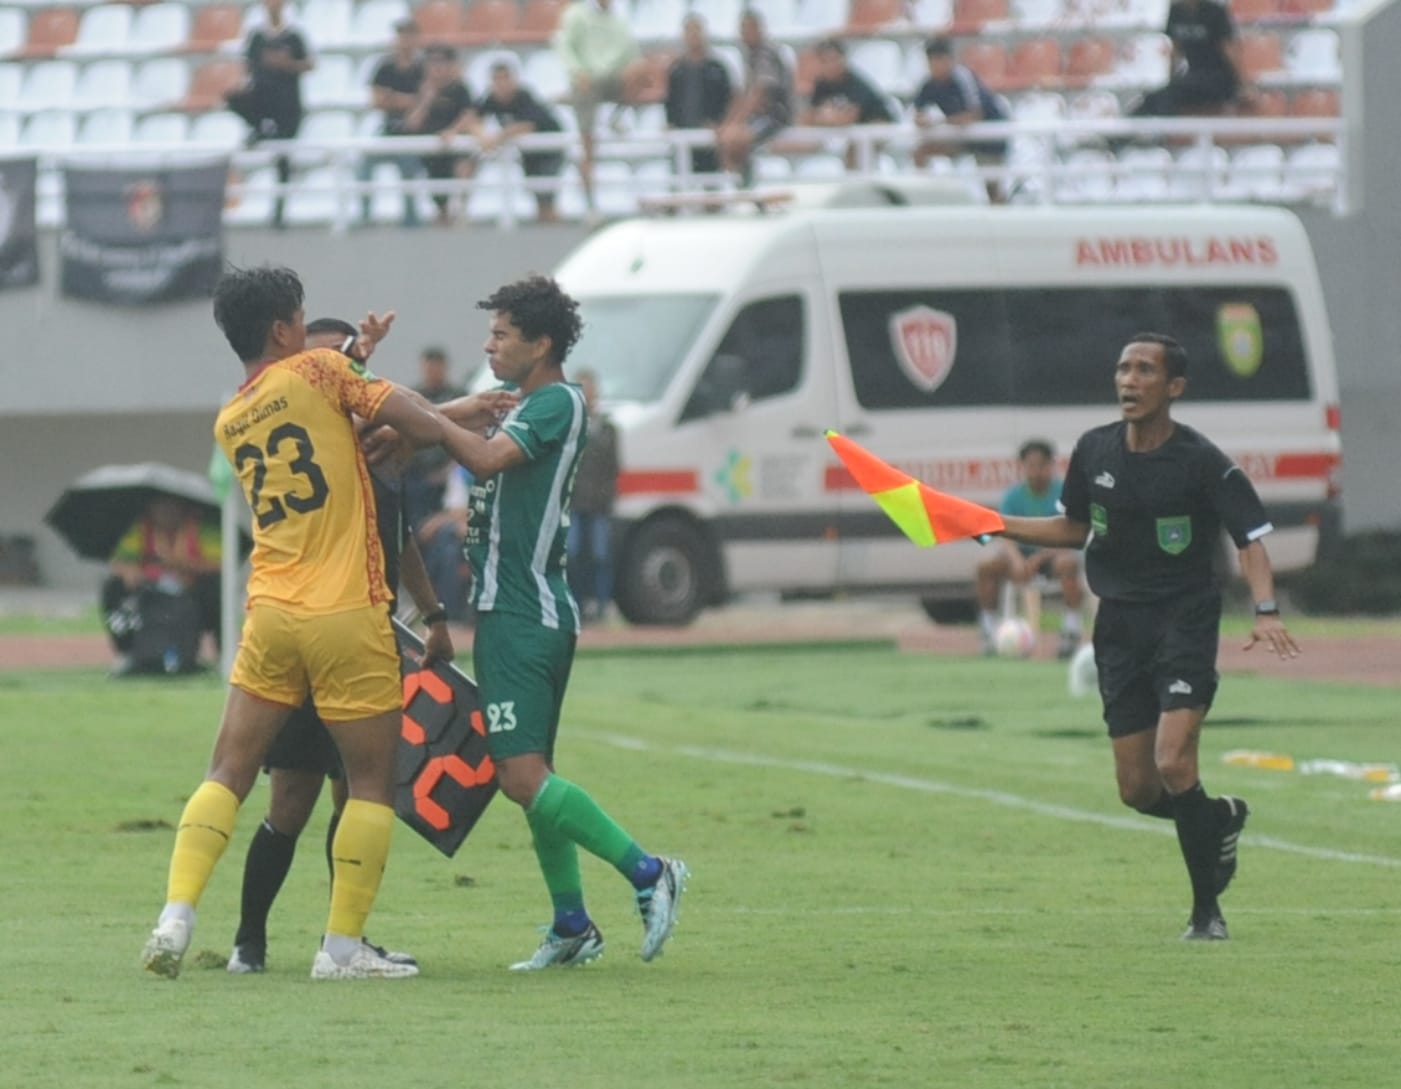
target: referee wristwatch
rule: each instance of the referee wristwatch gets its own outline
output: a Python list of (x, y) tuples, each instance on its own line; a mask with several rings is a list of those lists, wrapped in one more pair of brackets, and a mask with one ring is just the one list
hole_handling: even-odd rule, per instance
[(421, 619), (423, 624), (430, 627), (440, 623), (445, 623), (448, 618), (448, 614), (445, 605), (440, 601), (433, 610), (423, 615)]
[(1255, 616), (1276, 616), (1280, 615), (1280, 610), (1277, 602), (1272, 599), (1267, 599), (1256, 603), (1254, 609)]

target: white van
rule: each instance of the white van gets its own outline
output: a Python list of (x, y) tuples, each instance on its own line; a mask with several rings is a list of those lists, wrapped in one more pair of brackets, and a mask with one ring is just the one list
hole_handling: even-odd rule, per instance
[(580, 300), (586, 328), (568, 369), (594, 369), (621, 440), (617, 598), (622, 614), (635, 623), (684, 623), (731, 593), (761, 590), (800, 594), (906, 588), (936, 614), (940, 599), (970, 597), (976, 543), (915, 549), (852, 482), (822, 438), (833, 427), (934, 487), (994, 506), (1016, 477), (1015, 449), (1031, 436), (1051, 440), (1064, 462), (1082, 431), (1118, 417), (1111, 378), (1120, 348), (1138, 330), (1163, 331), (1181, 339), (1190, 356), (1188, 393), (1175, 414), (1219, 443), (1255, 480), (1278, 530), (1268, 544), (1280, 571), (1310, 564), (1324, 532), (1337, 524), (1340, 451), (1336, 379), (1329, 328), (1309, 239), (1293, 214), (1263, 207), (1018, 208), (903, 206), (629, 220), (593, 235), (562, 263), (556, 276)]

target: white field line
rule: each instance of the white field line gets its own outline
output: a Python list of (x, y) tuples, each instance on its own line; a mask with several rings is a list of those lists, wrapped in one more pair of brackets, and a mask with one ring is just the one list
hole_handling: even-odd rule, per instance
[[(1036, 800), (1004, 791), (968, 787), (935, 780), (822, 762), (790, 759), (770, 755), (690, 745), (660, 745), (629, 736), (578, 730), (570, 735), (617, 748), (638, 751), (656, 751), (714, 763), (779, 769), (838, 779), (859, 780), (929, 794), (943, 794), (980, 801), (1062, 820), (1093, 824), (1128, 831), (1174, 836), (1176, 831), (1169, 822), (1142, 817), (1104, 814)], [(1252, 845), (1322, 860), (1401, 868), (1401, 858), (1293, 843), (1273, 837), (1244, 834), (1241, 840)]]

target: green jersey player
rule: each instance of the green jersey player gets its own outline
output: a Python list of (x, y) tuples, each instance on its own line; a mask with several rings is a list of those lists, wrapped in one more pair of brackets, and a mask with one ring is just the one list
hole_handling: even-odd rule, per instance
[(478, 617), (473, 659), (492, 754), (502, 792), (523, 808), (554, 911), (554, 920), (537, 952), (512, 968), (530, 970), (583, 964), (602, 954), (603, 937), (585, 909), (577, 850), (579, 846), (613, 865), (634, 886), (645, 932), (640, 955), (647, 962), (657, 955), (672, 931), (688, 872), (684, 862), (648, 854), (579, 786), (555, 773), (553, 749), (580, 624), (579, 612), (566, 581), (566, 541), (572, 483), (587, 436), (587, 410), (581, 388), (565, 382), (562, 366), (582, 327), (575, 302), (552, 279), (536, 276), (504, 286), (477, 306), (493, 314), (485, 351), (494, 376), (517, 387), (521, 400), (489, 438), (456, 429), (444, 445), (474, 475), (466, 547), (474, 578), (473, 598)]

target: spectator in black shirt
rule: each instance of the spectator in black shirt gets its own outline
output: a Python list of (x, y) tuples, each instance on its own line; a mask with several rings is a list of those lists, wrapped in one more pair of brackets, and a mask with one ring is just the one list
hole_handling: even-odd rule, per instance
[[(829, 37), (816, 44), (817, 74), (807, 109), (799, 116), (802, 125), (844, 127), (857, 124), (893, 122), (895, 117), (884, 96), (865, 78), (849, 67), (843, 42)], [(848, 169), (855, 167), (855, 147), (850, 147), (846, 156)]]
[[(372, 104), (383, 116), (382, 133), (385, 137), (408, 135), (407, 118), (417, 103), (425, 74), (424, 65), (418, 54), (419, 36), (417, 24), (411, 19), (396, 23), (393, 51), (376, 66), (371, 79)], [(422, 158), (413, 155), (374, 154), (363, 158), (358, 179), (363, 182), (370, 180), (375, 165), (387, 163), (395, 164), (404, 182), (419, 177), (424, 173)], [(406, 189), (403, 201), (403, 225), (413, 227), (419, 223), (416, 197), (410, 189)], [(363, 219), (370, 219), (370, 196), (366, 194), (362, 201)]]
[(1165, 32), (1172, 42), (1173, 73), (1167, 85), (1146, 95), (1132, 113), (1136, 116), (1172, 116), (1215, 112), (1235, 100), (1241, 88), (1234, 54), (1236, 39), (1233, 20), (1226, 6), (1211, 0), (1176, 0), (1170, 7)]
[[(471, 126), (484, 151), (489, 151), (519, 136), (535, 133), (557, 133), (563, 130), (557, 117), (519, 82), (514, 65), (507, 61), (497, 61), (490, 68), (491, 88), (477, 105), (478, 118), (494, 120), (499, 128), (494, 132), (487, 131), (478, 120)], [(525, 151), (521, 156), (522, 168), (527, 178), (554, 177), (560, 173), (564, 162), (564, 153), (558, 150)], [(537, 189), (534, 193), (540, 222), (557, 222), (554, 191)]]
[[(245, 45), (246, 82), (226, 97), (227, 107), (250, 126), (249, 145), (264, 140), (291, 140), (297, 135), (303, 116), (299, 78), (314, 67), (307, 44), (301, 33), (284, 18), (284, 0), (263, 0), (266, 20), (252, 30)], [(280, 184), (285, 186), (291, 177), (290, 162), (286, 156), (278, 156), (275, 163)], [(274, 205), (274, 225), (282, 226), (284, 200), (280, 193)]]
[[(689, 14), (683, 22), (684, 51), (672, 64), (668, 72), (665, 108), (668, 127), (675, 129), (707, 129), (717, 132), (729, 109), (733, 93), (729, 72), (724, 64), (711, 53), (704, 20), (699, 14)], [(690, 149), (691, 173), (705, 174), (716, 173), (719, 169), (718, 153), (714, 147), (694, 147)]]
[(732, 101), (730, 109), (716, 137), (723, 168), (741, 174), (743, 185), (752, 183), (752, 157), (754, 150), (768, 141), (791, 122), (793, 114), (793, 75), (779, 51), (767, 38), (762, 15), (751, 9), (741, 14), (740, 35), (744, 55), (745, 79), (743, 90)]
[[(991, 91), (971, 69), (955, 62), (952, 43), (948, 38), (934, 37), (927, 42), (925, 48), (929, 77), (918, 90), (913, 103), (917, 127), (926, 127), (942, 123), (961, 126), (983, 121), (1005, 121), (1010, 116), (1003, 100)], [(936, 155), (957, 155), (965, 152), (973, 154), (978, 164), (983, 167), (1002, 163), (1008, 147), (1005, 140), (983, 140), (957, 143), (945, 141), (925, 141), (917, 145), (914, 154), (915, 165), (922, 168)], [(989, 199), (994, 203), (1001, 202), (1001, 191), (997, 179), (987, 178), (986, 186)]]
[[(472, 98), (463, 80), (460, 64), (455, 49), (446, 45), (434, 44), (425, 49), (426, 64), (425, 75), (417, 100), (404, 118), (405, 132), (418, 135), (437, 134), (446, 145), (469, 127), (474, 118)], [(446, 152), (425, 156), (423, 162), (428, 177), (436, 181), (470, 177), (471, 156)], [(432, 198), (437, 208), (437, 224), (446, 225), (453, 221), (449, 193), (438, 192)]]
[(1255, 619), (1246, 649), (1261, 642), (1285, 660), (1299, 653), (1275, 603), (1271, 565), (1262, 538), (1273, 528), (1252, 484), (1241, 469), (1203, 435), (1172, 420), (1171, 405), (1186, 389), (1187, 354), (1171, 336), (1138, 333), (1120, 354), (1114, 375), (1122, 420), (1084, 433), (1076, 445), (1063, 486), (1060, 515), (1048, 518), (1004, 517), (1008, 539), (1049, 548), (1085, 547), (1088, 584), (1101, 600), (1094, 631), (1094, 652), (1121, 800), (1144, 814), (1173, 820), (1191, 883), (1193, 906), (1185, 940), (1224, 940), (1229, 935), (1217, 901), (1235, 874), (1237, 842), (1249, 812), (1244, 800), (1231, 797), (1208, 798), (1199, 779), (1198, 753), (1201, 725), (1217, 689), (1216, 659), (1222, 599), (1213, 564), (1223, 526), (1239, 550), (1240, 568), (1253, 596)]

